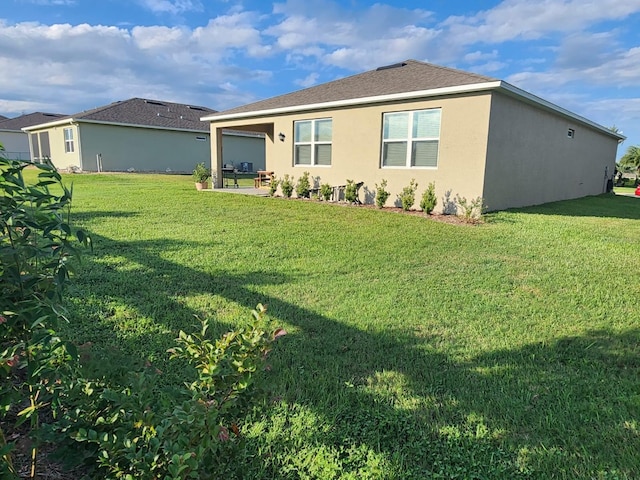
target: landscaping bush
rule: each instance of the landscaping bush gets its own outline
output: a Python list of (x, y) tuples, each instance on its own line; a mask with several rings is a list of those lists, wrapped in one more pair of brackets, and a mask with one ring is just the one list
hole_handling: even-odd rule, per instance
[(329, 201), (331, 198), (333, 191), (333, 189), (331, 185), (327, 183), (325, 183), (320, 186), (320, 194), (321, 198), (325, 201)]
[(275, 174), (271, 175), (271, 179), (269, 187), (269, 196), (274, 196), (280, 183), (280, 182), (279, 178), (278, 180)]
[(310, 192), (310, 187), (309, 172), (304, 172), (298, 180), (296, 187), (296, 194), (298, 198), (309, 198)]
[(435, 194), (435, 186), (434, 182), (430, 182), (426, 191), (423, 193), (420, 204), (421, 209), (427, 214), (431, 214), (437, 204), (437, 198)]
[(280, 182), (280, 186), (284, 197), (289, 198), (290, 198), (294, 189), (294, 179), (291, 175), (291, 177), (287, 174), (285, 174), (283, 178)]
[(418, 184), (416, 183), (415, 179), (411, 179), (409, 186), (404, 187), (400, 195), (398, 195), (403, 210), (407, 211), (411, 209), (415, 202), (415, 195), (417, 188)]
[(460, 216), (466, 223), (477, 223), (481, 221), (486, 208), (483, 197), (478, 197), (469, 201), (464, 197), (456, 194), (455, 201)]
[(378, 208), (383, 208), (385, 205), (388, 198), (391, 193), (386, 190), (387, 184), (386, 179), (382, 179), (380, 185), (375, 184), (376, 190), (376, 194), (375, 201)]
[(350, 203), (356, 203), (358, 200), (358, 191), (357, 186), (354, 182), (353, 180), (347, 180), (347, 184), (345, 188), (345, 200)]

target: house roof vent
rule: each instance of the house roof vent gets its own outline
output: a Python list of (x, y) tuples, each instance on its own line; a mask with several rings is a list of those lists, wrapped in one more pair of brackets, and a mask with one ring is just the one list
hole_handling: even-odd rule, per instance
[(407, 65), (407, 63), (405, 62), (402, 62), (393, 64), (389, 65), (383, 66), (377, 68), (376, 71), (388, 70), (389, 69), (399, 68)]
[(158, 101), (149, 100), (145, 100), (145, 103), (152, 105), (163, 106), (167, 106), (163, 103)]

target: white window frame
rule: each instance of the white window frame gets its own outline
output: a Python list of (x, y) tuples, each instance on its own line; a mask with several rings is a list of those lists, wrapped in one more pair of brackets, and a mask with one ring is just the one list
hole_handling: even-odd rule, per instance
[[(322, 118), (305, 120), (294, 121), (293, 128), (293, 134), (294, 138), (293, 147), (293, 163), (294, 167), (318, 167), (331, 168), (333, 160), (332, 154), (333, 124), (331, 116), (326, 118)], [(325, 122), (327, 121), (331, 122), (331, 139), (327, 141), (316, 140), (316, 128), (317, 122)], [(316, 154), (316, 145), (329, 145), (331, 148), (331, 156), (330, 163), (327, 165), (317, 163)], [(297, 129), (295, 125), (309, 123), (311, 126), (311, 136), (310, 141), (299, 141), (296, 137)], [(297, 152), (297, 147), (307, 145), (310, 147), (311, 155), (311, 164), (306, 164), (298, 163)]]
[[(417, 110), (385, 112), (382, 119), (380, 166), (385, 169), (402, 169), (406, 168), (417, 169), (437, 169), (439, 162), (439, 152), (441, 131), (442, 119), (442, 108), (433, 108)], [(439, 116), (438, 135), (431, 137), (413, 137), (413, 129), (414, 115), (428, 111), (435, 111), (439, 111)], [(423, 141), (437, 142), (436, 166), (412, 166), (413, 143)], [(406, 114), (408, 118), (406, 136), (402, 138), (396, 138), (384, 139), (385, 123), (387, 116), (395, 115)], [(385, 143), (399, 143), (405, 141), (407, 145), (406, 152), (406, 160), (404, 166), (384, 165)]]
[[(75, 149), (74, 142), (74, 136), (73, 127), (63, 128), (64, 141), (65, 145), (65, 153), (74, 153)], [(66, 134), (69, 132), (69, 135)]]

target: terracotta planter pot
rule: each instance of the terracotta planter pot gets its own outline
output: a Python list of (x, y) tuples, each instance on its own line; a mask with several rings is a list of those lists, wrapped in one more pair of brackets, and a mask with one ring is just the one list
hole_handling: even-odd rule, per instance
[(208, 187), (208, 182), (195, 182), (196, 189), (199, 190), (207, 189)]

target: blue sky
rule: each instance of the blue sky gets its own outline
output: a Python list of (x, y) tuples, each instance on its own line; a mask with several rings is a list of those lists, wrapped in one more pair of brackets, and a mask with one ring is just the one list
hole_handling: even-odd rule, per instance
[(3, 0), (0, 22), (0, 114), (11, 117), (36, 111), (72, 114), (118, 100), (139, 97), (201, 105), (222, 110), (411, 58), (471, 71), (501, 79), (608, 127), (615, 125), (628, 137), (617, 153), (621, 156), (629, 145), (640, 145), (640, 0), (444, 0), (422, 1), (382, 0), (378, 2), (359, 0), (328, 1), (312, 0), (285, 0), (276, 2), (248, 0)]

